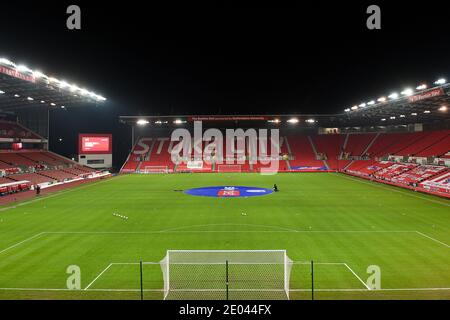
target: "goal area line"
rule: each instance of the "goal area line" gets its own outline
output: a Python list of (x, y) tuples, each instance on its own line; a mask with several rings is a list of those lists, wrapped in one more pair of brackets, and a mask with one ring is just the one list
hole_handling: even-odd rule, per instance
[[(0, 291), (49, 291), (47, 292), (55, 291), (84, 293), (91, 292), (140, 292), (140, 289), (115, 289), (107, 288), (103, 289), (99, 288), (90, 288), (86, 290), (82, 289), (77, 290), (64, 288), (0, 288)], [(386, 288), (370, 290), (361, 288), (360, 289), (356, 288), (343, 288), (329, 289), (325, 288), (321, 289), (314, 289), (314, 291), (321, 292), (376, 292), (403, 291), (450, 291), (450, 288), (440, 287), (434, 288)], [(290, 289), (289, 292), (310, 292), (312, 289)], [(165, 289), (143, 289), (144, 292), (163, 292)], [(190, 291), (195, 292), (195, 290), (187, 290)]]
[[(114, 262), (107, 265), (82, 291), (99, 290), (97, 289), (91, 289), (91, 286), (104, 274), (114, 266), (117, 265), (140, 265), (141, 262)], [(347, 263), (337, 262), (314, 262), (315, 265), (320, 265), (343, 266), (366, 288), (357, 290), (372, 291), (363, 280), (357, 275), (355, 271), (351, 269)], [(181, 291), (179, 289), (174, 291), (183, 292), (209, 292), (225, 292), (225, 289), (180, 289), (184, 291)], [(235, 291), (250, 292), (280, 292), (284, 290), (279, 289), (234, 289)], [(273, 265), (278, 263), (262, 263), (240, 262), (234, 262), (230, 264), (239, 265)], [(312, 263), (309, 261), (292, 261), (292, 265), (309, 265)], [(171, 263), (177, 265), (203, 265), (206, 263)], [(160, 262), (142, 262), (142, 265), (160, 265)], [(289, 289), (290, 292), (294, 292), (298, 290), (310, 291), (312, 289)], [(207, 263), (213, 265), (223, 265), (223, 263)], [(165, 291), (162, 289), (151, 289), (154, 291)], [(275, 251), (285, 251), (283, 250), (272, 250)], [(119, 289), (110, 289), (113, 290), (121, 290)], [(329, 290), (337, 290), (335, 289), (326, 289)], [(353, 290), (351, 289), (344, 289), (347, 290)], [(216, 250), (212, 250), (213, 252)]]

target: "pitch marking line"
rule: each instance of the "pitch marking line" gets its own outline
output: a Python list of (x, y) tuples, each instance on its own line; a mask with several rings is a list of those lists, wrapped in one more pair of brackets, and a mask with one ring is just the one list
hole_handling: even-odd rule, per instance
[(421, 232), (417, 231), (416, 232), (416, 233), (431, 240), (440, 244), (448, 248), (450, 247), (449, 245), (436, 239), (425, 234)]
[(20, 245), (24, 243), (32, 240), (42, 235), (46, 234), (46, 232), (42, 232), (40, 233), (35, 235), (19, 242), (4, 249), (0, 251), (0, 255), (1, 254)]
[(396, 190), (394, 187), (389, 188), (384, 186), (377, 182), (374, 182), (370, 183), (367, 181), (359, 180), (362, 179), (348, 177), (343, 174), (339, 174), (337, 175), (341, 177), (348, 180), (354, 181), (365, 184), (375, 187), (388, 190), (390, 191), (399, 193), (407, 195), (411, 197), (417, 198), (446, 206), (450, 206), (450, 203), (447, 203), (440, 201), (423, 197), (400, 190)]
[[(367, 286), (365, 282), (349, 267), (347, 263), (337, 262), (315, 262), (316, 265), (340, 265), (344, 266), (363, 284), (366, 289), (357, 289), (362, 291), (371, 290), (371, 288)], [(115, 265), (138, 265), (141, 263), (135, 262), (113, 262), (108, 265), (84, 290), (88, 290), (91, 285), (97, 280), (111, 267)], [(292, 261), (292, 264), (303, 265), (309, 265), (311, 262), (303, 261)], [(159, 265), (159, 262), (143, 262), (143, 265)], [(190, 265), (205, 264), (200, 262), (198, 263), (179, 263), (181, 265)], [(236, 264), (249, 264), (253, 265), (254, 263), (233, 263)], [(259, 264), (268, 264), (272, 265), (274, 263), (256, 263)], [(218, 264), (223, 265), (223, 263), (207, 263), (210, 264)], [(212, 289), (205, 289), (205, 291), (209, 291)], [(265, 289), (258, 289), (264, 291), (268, 291)], [(248, 289), (244, 289), (245, 292)], [(344, 290), (350, 290), (349, 288)], [(187, 291), (192, 291), (191, 289)], [(257, 289), (254, 290), (257, 291)], [(277, 291), (279, 290), (274, 290)]]
[(84, 290), (88, 290), (90, 286), (92, 286), (95, 281), (102, 276), (102, 274), (106, 272), (113, 264), (111, 262), (104, 270), (100, 272), (101, 273), (97, 275), (84, 289)]
[(409, 230), (384, 230), (386, 231), (378, 230), (310, 230), (312, 231), (304, 230), (273, 230), (275, 231), (263, 230), (259, 231), (253, 230), (210, 230), (212, 231), (204, 230), (197, 231), (153, 231), (131, 232), (123, 231), (125, 232), (103, 231), (68, 231), (42, 232), (15, 244), (0, 251), (1, 254), (22, 244), (43, 235), (50, 234), (94, 234), (92, 235), (101, 234), (147, 234), (170, 233), (252, 233), (290, 233), (288, 232), (297, 233), (415, 233), (423, 237), (427, 238), (448, 248), (450, 246), (447, 244), (423, 233), (419, 231)]
[[(140, 292), (140, 289), (98, 289), (78, 290), (62, 288), (0, 288), (0, 291), (56, 291), (79, 292)], [(383, 289), (370, 290), (364, 289), (316, 289), (313, 291), (332, 292), (369, 292), (392, 291), (450, 291), (450, 288), (387, 288)], [(290, 289), (290, 292), (310, 292), (312, 289)], [(144, 289), (143, 292), (160, 292), (165, 291), (162, 289)]]
[(153, 231), (131, 232), (97, 231), (66, 231), (46, 232), (42, 232), (35, 235), (10, 246), (0, 251), (1, 254), (22, 244), (44, 235), (51, 234), (94, 234), (92, 235), (101, 234), (147, 234), (170, 233), (253, 233), (302, 233), (415, 233), (442, 245), (448, 248), (450, 247), (449, 245), (445, 243), (418, 231), (410, 230), (388, 230), (384, 231), (376, 230), (328, 230), (310, 230), (312, 231), (304, 230), (272, 230), (274, 231), (264, 230), (259, 231), (253, 230), (237, 230), (233, 231), (221, 230), (202, 230), (198, 231)]
[(367, 285), (356, 273), (356, 272), (352, 271), (354, 270), (350, 268), (347, 263), (343, 263), (348, 270), (350, 270), (350, 272), (367, 288), (367, 290), (371, 290), (372, 289), (368, 286)]

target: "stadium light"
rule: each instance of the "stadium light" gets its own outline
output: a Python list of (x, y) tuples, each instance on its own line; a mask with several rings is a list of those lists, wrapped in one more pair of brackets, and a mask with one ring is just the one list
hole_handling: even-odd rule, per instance
[(172, 122), (175, 124), (182, 124), (187, 122), (180, 119), (177, 119)]
[(65, 106), (63, 105), (62, 104), (61, 109), (65, 109)]
[(357, 110), (358, 108), (358, 106), (354, 106), (350, 109), (353, 110)]
[(410, 114), (413, 116), (417, 116), (417, 113), (414, 112)]
[(411, 96), (413, 94), (413, 90), (411, 88), (407, 88), (401, 92), (401, 94), (407, 96)]
[(149, 124), (149, 121), (144, 119), (140, 119), (138, 120), (137, 120), (136, 124), (141, 126), (145, 126), (145, 125)]
[(39, 101), (42, 103), (45, 103), (45, 101), (43, 100)]
[(42, 72), (34, 70), (32, 73), (33, 73), (33, 76), (37, 78), (46, 77), (45, 74), (42, 73)]
[(402, 114), (403, 115), (398, 116), (401, 118), (405, 118), (406, 116)]
[(37, 70), (33, 70), (24, 65), (17, 65), (11, 61), (5, 58), (0, 58), (0, 65), (6, 65), (15, 68), (16, 71), (20, 72), (24, 72), (32, 74), (36, 78), (41, 78), (48, 83), (55, 84), (62, 88), (70, 89), (71, 93), (80, 90), (83, 96), (89, 96), (94, 99), (98, 101), (106, 101), (106, 98), (100, 95), (95, 94), (94, 92), (90, 92), (84, 89), (79, 89), (76, 85), (72, 85), (64, 81), (59, 80), (53, 77), (49, 77), (43, 73)]
[(382, 118), (381, 121), (386, 121), (386, 119), (384, 118)]
[(49, 77), (48, 80), (49, 82), (58, 84), (59, 82), (60, 84), (60, 80), (57, 79), (52, 77)]
[(17, 71), (21, 72), (25, 72), (32, 73), (33, 71), (26, 66), (24, 65), (18, 65), (16, 68)]
[(438, 79), (438, 80), (433, 83), (437, 85), (442, 85), (446, 83), (446, 79), (442, 78)]
[(56, 106), (56, 104), (54, 103), (50, 103), (51, 106)]
[(437, 110), (444, 112), (448, 110), (447, 106), (442, 106)]
[(424, 113), (427, 114), (431, 113), (431, 111), (429, 110), (425, 110)]
[(21, 96), (18, 94), (14, 94), (15, 95), (13, 96), (17, 98)]
[(372, 100), (368, 102), (367, 101), (367, 105), (373, 105), (376, 103), (374, 102), (376, 101)]
[(65, 81), (60, 81), (59, 84), (60, 88), (64, 88), (69, 86), (69, 84)]
[(11, 61), (5, 58), (0, 58), (0, 64), (11, 66), (14, 66), (15, 68), (15, 64)]
[(417, 85), (416, 90), (423, 90), (427, 89), (427, 85), (426, 84), (422, 84), (418, 86)]
[(280, 120), (278, 119), (272, 119), (267, 121), (270, 123), (276, 123), (276, 124), (280, 123)]
[(286, 121), (289, 123), (294, 124), (295, 124), (299, 122), (300, 121), (296, 118), (292, 118)]
[(78, 86), (74, 85), (69, 85), (69, 88), (71, 92), (74, 92), (80, 90), (80, 88)]
[(304, 121), (307, 123), (314, 123), (317, 121), (313, 119), (308, 119)]
[(365, 106), (366, 108), (366, 103), (361, 103), (358, 107), (364, 108)]
[(0, 94), (4, 94), (5, 92), (1, 90), (0, 89)]
[(395, 116), (391, 116), (390, 118), (391, 120), (395, 120), (397, 118)]
[(386, 101), (386, 97), (381, 97), (376, 100), (379, 102), (385, 102)]
[(31, 97), (27, 97), (27, 100), (32, 101), (35, 99)]
[(391, 93), (388, 97), (391, 99), (397, 99), (399, 97), (398, 93), (394, 92), (395, 93)]
[(350, 112), (351, 110), (352, 109), (348, 108), (343, 111), (347, 112)]

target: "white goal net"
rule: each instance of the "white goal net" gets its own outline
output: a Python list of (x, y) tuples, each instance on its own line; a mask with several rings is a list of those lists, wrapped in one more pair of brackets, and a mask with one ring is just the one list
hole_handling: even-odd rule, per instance
[(164, 280), (164, 299), (177, 300), (199, 300), (203, 299), (212, 300), (262, 300), (289, 299), (289, 284), (292, 261), (286, 254), (286, 250), (168, 250), (166, 256), (160, 263)]
[(169, 171), (169, 170), (168, 166), (145, 166), (144, 168), (139, 171), (142, 173), (168, 173)]
[(218, 164), (217, 167), (217, 171), (220, 172), (242, 172), (242, 166), (240, 165), (232, 165)]

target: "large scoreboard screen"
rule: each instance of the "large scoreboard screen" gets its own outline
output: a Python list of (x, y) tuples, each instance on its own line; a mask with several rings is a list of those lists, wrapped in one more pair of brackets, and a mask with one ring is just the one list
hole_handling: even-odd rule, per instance
[(112, 134), (79, 134), (79, 154), (112, 154)]

